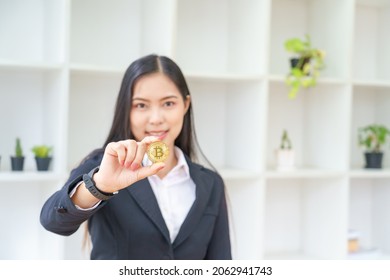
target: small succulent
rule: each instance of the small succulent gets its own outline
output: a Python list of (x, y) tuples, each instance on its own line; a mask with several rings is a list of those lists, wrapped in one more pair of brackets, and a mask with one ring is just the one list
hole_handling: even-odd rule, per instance
[(282, 135), (280, 149), (284, 150), (287, 149), (289, 150), (293, 148), (292, 147), (291, 141), (286, 130), (284, 130)]
[(41, 158), (45, 158), (49, 157), (50, 154), (52, 150), (52, 147), (44, 145), (37, 145), (32, 148), (32, 152), (34, 153), (36, 157)]
[(15, 157), (20, 158), (24, 157), (23, 156), (23, 152), (21, 144), (20, 138), (16, 138), (15, 154)]

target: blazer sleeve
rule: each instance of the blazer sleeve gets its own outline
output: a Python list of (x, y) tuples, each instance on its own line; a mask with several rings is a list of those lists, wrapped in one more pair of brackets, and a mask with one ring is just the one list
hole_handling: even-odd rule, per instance
[(220, 194), (219, 210), (211, 241), (210, 241), (206, 257), (206, 259), (213, 260), (232, 260), (231, 252), (231, 248), (229, 228), (228, 215), (226, 199), (225, 192), (225, 187), (222, 179), (218, 174), (218, 186), (221, 191), (219, 192)]
[(86, 160), (76, 168), (72, 170), (69, 178), (63, 187), (50, 196), (44, 204), (41, 210), (40, 217), (40, 222), (45, 229), (54, 233), (67, 236), (72, 234), (77, 231), (80, 225), (105, 205), (106, 202), (102, 201), (99, 206), (92, 210), (86, 211), (77, 209), (71, 200), (69, 194), (72, 190), (82, 179), (83, 174), (87, 173), (101, 163), (101, 156), (96, 156)]

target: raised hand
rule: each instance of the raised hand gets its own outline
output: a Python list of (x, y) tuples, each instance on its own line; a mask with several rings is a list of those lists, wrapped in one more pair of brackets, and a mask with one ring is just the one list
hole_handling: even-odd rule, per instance
[(153, 164), (150, 166), (142, 166), (142, 161), (149, 144), (159, 140), (159, 138), (154, 136), (145, 137), (140, 143), (134, 140), (125, 140), (116, 142), (112, 142), (107, 145), (104, 154), (99, 170), (94, 176), (93, 178), (98, 189), (104, 192), (112, 193), (120, 190), (142, 179), (155, 174), (166, 165), (162, 162)]

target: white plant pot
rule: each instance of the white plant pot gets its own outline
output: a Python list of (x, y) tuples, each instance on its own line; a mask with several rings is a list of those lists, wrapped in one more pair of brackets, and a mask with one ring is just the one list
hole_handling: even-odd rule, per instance
[(286, 171), (293, 170), (295, 167), (295, 154), (294, 150), (285, 150), (280, 149), (276, 150), (276, 169), (279, 171)]

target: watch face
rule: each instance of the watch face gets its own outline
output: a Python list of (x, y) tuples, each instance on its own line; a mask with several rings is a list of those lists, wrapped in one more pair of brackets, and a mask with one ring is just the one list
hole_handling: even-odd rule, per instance
[(161, 162), (165, 161), (168, 157), (169, 153), (169, 149), (167, 145), (164, 142), (158, 141), (150, 144), (147, 151), (148, 158), (154, 163), (159, 162)]

